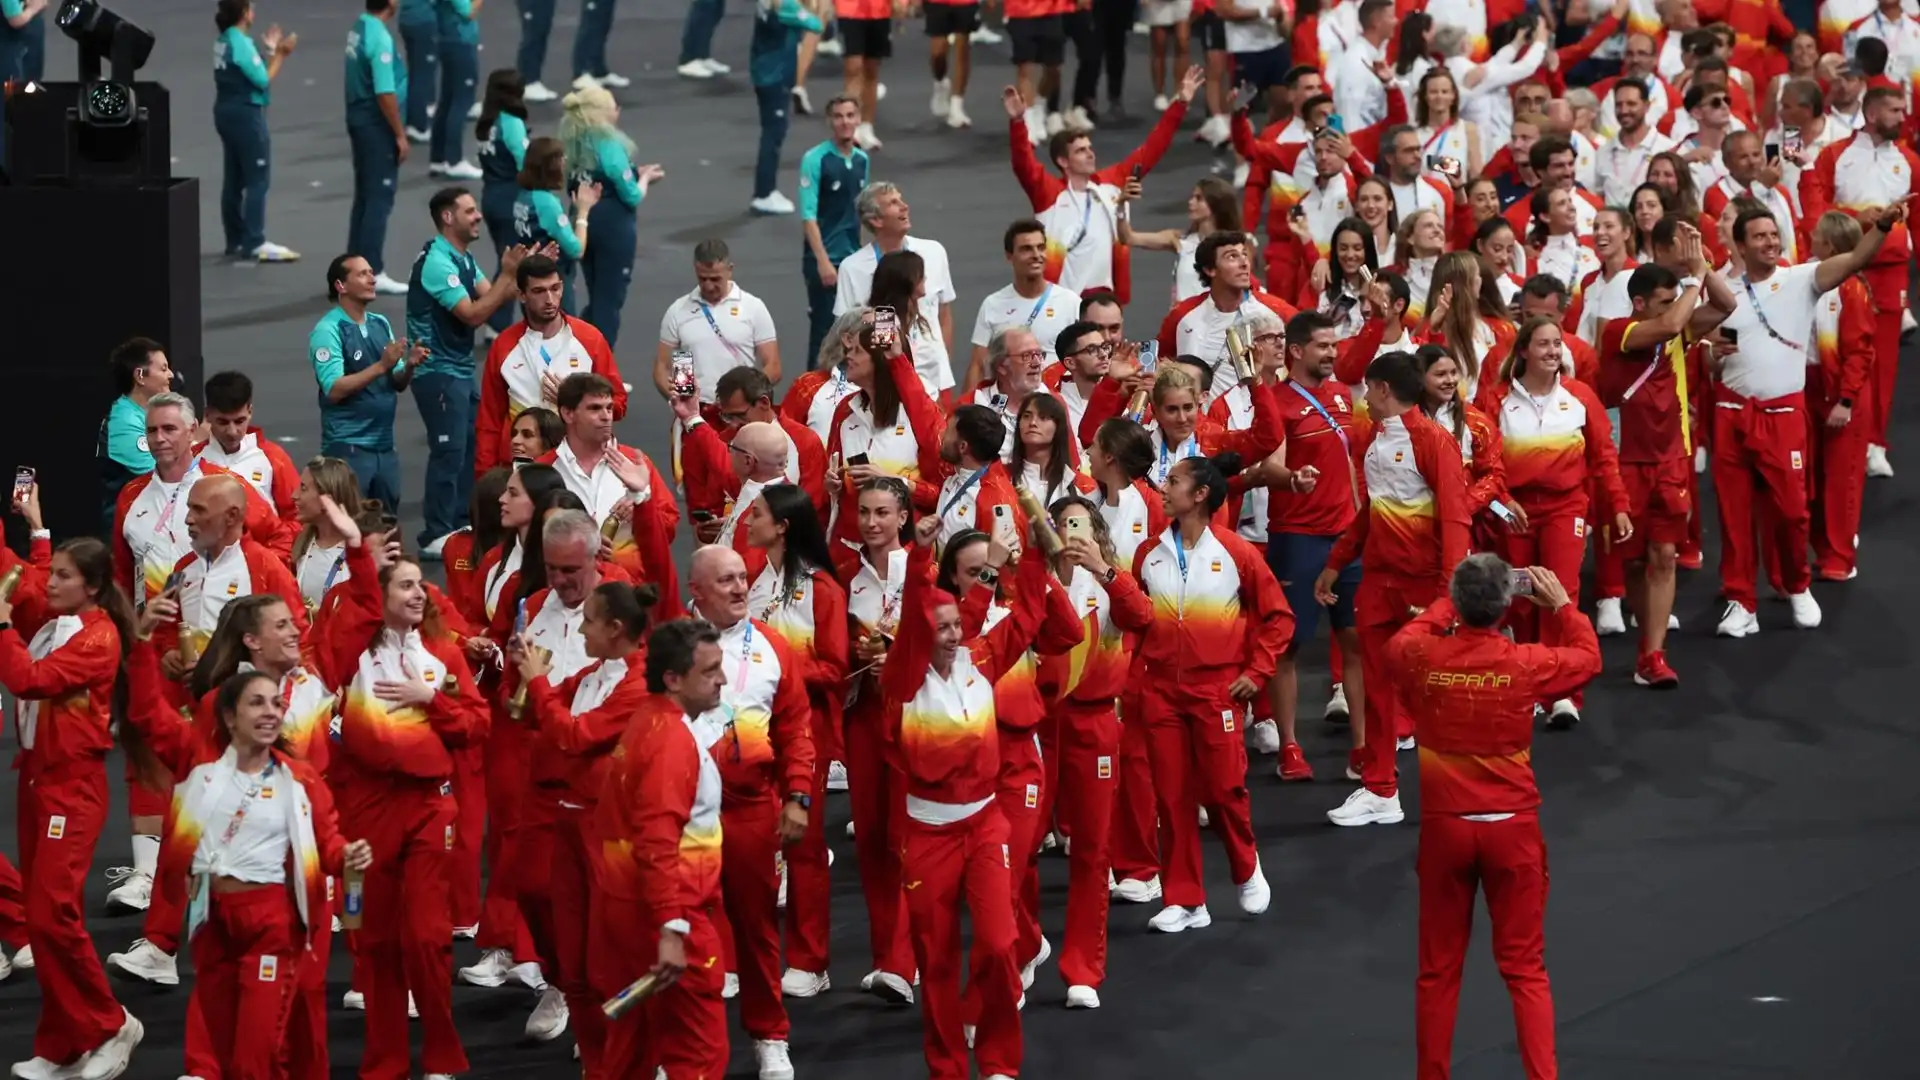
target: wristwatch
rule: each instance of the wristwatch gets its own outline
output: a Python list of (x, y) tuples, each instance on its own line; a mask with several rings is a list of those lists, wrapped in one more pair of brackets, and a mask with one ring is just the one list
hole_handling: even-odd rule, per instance
[(977, 581), (981, 584), (991, 586), (996, 584), (998, 579), (999, 574), (997, 570), (991, 567), (984, 567), (977, 573)]
[(1110, 565), (1102, 580), (1103, 585), (1111, 585), (1117, 577), (1118, 572), (1118, 568)]
[(802, 810), (810, 811), (811, 807), (811, 798), (809, 794), (795, 791), (789, 793), (787, 801), (797, 803)]
[(1696, 277), (1688, 276), (1680, 279), (1679, 284), (1680, 291), (1683, 291), (1688, 288), (1699, 288), (1701, 285), (1701, 279)]

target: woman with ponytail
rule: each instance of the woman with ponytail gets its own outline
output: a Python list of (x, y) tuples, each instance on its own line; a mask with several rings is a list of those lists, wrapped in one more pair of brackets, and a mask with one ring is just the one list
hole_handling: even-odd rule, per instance
[(826, 445), (830, 461), (827, 486), (834, 505), (829, 537), (839, 542), (857, 542), (857, 498), (864, 483), (877, 477), (898, 477), (914, 491), (916, 505), (932, 506), (946, 469), (939, 456), (946, 420), (916, 370), (901, 326), (891, 344), (876, 341), (871, 323), (859, 328), (857, 345), (847, 352), (843, 371), (847, 382), (857, 390), (837, 404)]
[(1421, 325), (1416, 331), (1416, 339), (1447, 347), (1459, 366), (1459, 377), (1469, 401), (1476, 394), (1483, 371), (1490, 377), (1511, 347), (1514, 331), (1492, 275), (1487, 273), (1481, 257), (1473, 252), (1450, 252), (1440, 257), (1434, 268), (1429, 304)]
[[(1422, 345), (1414, 354), (1424, 379), (1423, 411), (1452, 437), (1465, 470), (1469, 511), (1475, 518), (1487, 511), (1499, 516), (1500, 512), (1490, 509), (1497, 503), (1514, 517), (1500, 519), (1515, 531), (1527, 529), (1526, 513), (1515, 506), (1507, 490), (1503, 454), (1499, 429), (1487, 414), (1467, 400), (1459, 362), (1447, 348), (1437, 345)], [(1497, 377), (1496, 370), (1487, 371), (1488, 379)]]
[(1232, 452), (1213, 457), (1189, 457), (1171, 467), (1161, 497), (1170, 526), (1135, 552), (1132, 570), (1140, 589), (1113, 591), (1113, 621), (1124, 631), (1143, 635), (1132, 661), (1133, 680), (1140, 690), (1142, 718), (1148, 731), (1162, 838), (1163, 907), (1148, 928), (1169, 934), (1209, 926), (1196, 807), (1183, 802), (1182, 794), (1196, 794), (1223, 841), (1244, 912), (1264, 913), (1271, 897), (1255, 844), (1246, 779), (1247, 755), (1238, 719), (1276, 671), (1276, 657), (1292, 638), (1293, 615), (1263, 553), (1215, 518), (1227, 501), (1229, 479), (1240, 471), (1240, 456)]
[[(26, 884), (24, 918), (43, 999), (30, 1059), (14, 1065), (16, 1076), (118, 1075), (144, 1034), (142, 1024), (116, 1002), (83, 919), (85, 883), (109, 804), (105, 759), (113, 744), (112, 723), (125, 707), (124, 659), (135, 635), (130, 603), (114, 583), (112, 554), (102, 542), (88, 538), (67, 541), (54, 552), (43, 595), (19, 595), (22, 623), (15, 627), (14, 604), (0, 599), (0, 684), (19, 699), (18, 851)], [(131, 733), (126, 745), (130, 759), (145, 759), (145, 772), (159, 775), (158, 764)]]
[(609, 91), (595, 85), (566, 95), (558, 135), (576, 187), (597, 185), (603, 196), (593, 203), (587, 219), (593, 242), (587, 245), (580, 264), (588, 299), (580, 315), (600, 331), (610, 349), (616, 344), (637, 250), (636, 212), (651, 183), (666, 175), (659, 164), (634, 165), (635, 143), (617, 128), (621, 110)]

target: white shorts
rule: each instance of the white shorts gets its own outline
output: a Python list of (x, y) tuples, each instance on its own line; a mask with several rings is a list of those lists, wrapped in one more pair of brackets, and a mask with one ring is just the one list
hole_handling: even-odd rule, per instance
[(1192, 7), (1192, 0), (1141, 0), (1142, 21), (1150, 27), (1171, 27), (1185, 22), (1190, 18)]

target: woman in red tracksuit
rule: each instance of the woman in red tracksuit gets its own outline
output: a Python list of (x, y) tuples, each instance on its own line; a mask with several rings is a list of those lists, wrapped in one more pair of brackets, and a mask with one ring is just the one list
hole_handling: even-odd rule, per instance
[(1116, 764), (1121, 742), (1121, 725), (1114, 707), (1129, 674), (1128, 637), (1113, 622), (1114, 594), (1138, 592), (1133, 576), (1118, 569), (1120, 558), (1097, 506), (1083, 498), (1069, 497), (1054, 504), (1052, 518), (1066, 545), (1055, 563), (1056, 576), (1066, 581), (1069, 601), (1084, 623), (1083, 639), (1069, 654), (1044, 659), (1042, 678), (1058, 687), (1057, 783), (1051, 797), (1061, 829), (1070, 836), (1066, 924), (1059, 964), (1068, 1008), (1097, 1008), (1106, 970), (1110, 823), (1119, 776)]
[[(1133, 660), (1133, 678), (1141, 687), (1141, 708), (1149, 731), (1160, 821), (1164, 908), (1148, 923), (1151, 929), (1172, 933), (1209, 925), (1195, 805), (1205, 807), (1224, 844), (1242, 908), (1252, 915), (1266, 911), (1270, 898), (1254, 839), (1246, 783), (1247, 755), (1240, 724), (1246, 705), (1275, 673), (1275, 658), (1292, 638), (1293, 616), (1263, 554), (1214, 518), (1227, 499), (1229, 477), (1239, 469), (1235, 454), (1218, 458), (1189, 458), (1170, 469), (1162, 499), (1171, 525), (1136, 551), (1132, 571), (1140, 590), (1113, 589), (1113, 620), (1124, 631), (1144, 635)], [(1269, 417), (1275, 413), (1268, 387), (1258, 386)]]
[[(1808, 473), (1814, 478), (1811, 538), (1817, 578), (1829, 581), (1849, 580), (1856, 574), (1854, 537), (1858, 532), (1865, 475), (1867, 427), (1860, 417), (1873, 378), (1875, 311), (1864, 280), (1854, 276), (1821, 299), (1815, 314), (1815, 334), (1820, 361), (1817, 371), (1809, 374), (1806, 410), (1811, 430), (1806, 444), (1816, 449)], [(1861, 225), (1851, 216), (1832, 210), (1818, 220), (1811, 235), (1811, 252), (1818, 260), (1849, 252), (1860, 242)]]
[(838, 402), (826, 444), (829, 461), (828, 489), (834, 504), (829, 533), (834, 542), (857, 542), (857, 502), (860, 485), (877, 475), (903, 478), (914, 490), (914, 505), (931, 508), (939, 487), (929, 479), (941, 475), (940, 448), (946, 420), (921, 381), (910, 356), (898, 341), (889, 346), (875, 345), (871, 325), (861, 330), (859, 347), (848, 351), (844, 371), (847, 382), (859, 390)]
[(125, 596), (115, 587), (111, 552), (95, 539), (75, 539), (56, 550), (42, 590), (35, 574), (23, 581), (12, 602), (0, 601), (0, 684), (19, 699), (16, 718), (19, 740), (17, 838), (25, 884), (24, 919), (43, 999), (30, 1059), (14, 1065), (14, 1076), (50, 1079), (118, 1060), (121, 1068), (145, 1030), (114, 998), (83, 919), (85, 883), (108, 808), (105, 758), (112, 745), (111, 705), (124, 654), (133, 637), (132, 616)]
[(994, 683), (1023, 656), (1042, 619), (1051, 580), (1044, 558), (1019, 559), (1010, 549), (1005, 555), (1019, 564), (1012, 589), (1012, 615), (976, 637), (964, 640), (958, 599), (933, 583), (932, 545), (939, 531), (939, 518), (929, 514), (916, 524), (915, 544), (906, 566), (900, 630), (879, 681), (886, 712), (888, 758), (906, 777), (902, 870), (916, 955), (921, 959), (924, 1045), (931, 1080), (965, 1080), (970, 1074), (960, 995), (960, 908), (963, 897), (973, 925), (968, 990), (979, 1002), (974, 1058), (986, 1080), (1013, 1080), (1023, 1057), (1009, 829), (996, 798), (1001, 780)]
[[(1624, 540), (1632, 535), (1629, 506), (1607, 415), (1595, 391), (1566, 373), (1558, 320), (1542, 315), (1528, 318), (1520, 328), (1513, 352), (1495, 380), (1483, 380), (1481, 400), (1485, 413), (1498, 418), (1505, 471), (1515, 513), (1523, 514), (1529, 528), (1509, 533), (1502, 539), (1503, 556), (1514, 566), (1544, 565), (1565, 585), (1577, 606), (1579, 575), (1590, 531), (1590, 487), (1598, 487), (1614, 534)], [(1556, 622), (1535, 620), (1531, 611), (1516, 611), (1509, 621), (1517, 641), (1559, 647)], [(1541, 703), (1551, 708), (1550, 724), (1564, 729), (1578, 722), (1582, 694)]]
[(612, 1080), (601, 1062), (607, 1024), (587, 977), (591, 964), (588, 932), (593, 913), (592, 826), (610, 755), (647, 693), (643, 639), (658, 594), (653, 587), (606, 581), (585, 600), (580, 632), (590, 664), (556, 685), (551, 680), (547, 659), (524, 649), (519, 671), (527, 687), (527, 716), (541, 739), (565, 758), (567, 775), (559, 825), (548, 834), (555, 838), (549, 882), (556, 956), (551, 959), (567, 1001), (569, 1015), (586, 1080)]
[[(1000, 741), (1000, 781), (997, 797), (1009, 830), (1017, 929), (1016, 956), (1023, 964), (1023, 987), (1052, 951), (1038, 925), (1038, 853), (1049, 812), (1051, 762), (1044, 753), (1039, 728), (1049, 709), (1039, 678), (1038, 656), (1063, 655), (1081, 642), (1084, 627), (1067, 594), (1057, 580), (1049, 579), (1043, 602), (1043, 620), (1033, 635), (1023, 640), (1029, 646), (994, 679), (994, 706)], [(993, 568), (996, 547), (1010, 550), (1023, 516), (1009, 513), (993, 535), (970, 529), (951, 538), (942, 553), (936, 585), (960, 600), (963, 637), (976, 637), (1012, 614), (1012, 605), (999, 594)]]
[(451, 1016), (452, 931), (446, 862), (456, 843), (456, 808), (451, 792), (455, 750), (485, 736), (488, 713), (461, 649), (423, 583), (418, 563), (403, 559), (377, 570), (357, 527), (341, 515), (334, 525), (347, 539), (349, 594), (331, 618), (336, 673), (345, 677), (340, 734), (329, 779), (338, 795), (343, 831), (365, 837), (373, 846), (376, 862), (364, 885), (365, 921), (358, 935), (358, 958), (365, 973), (367, 1028), (361, 1075), (366, 1080), (401, 1080), (409, 1074), (408, 1008), (410, 991), (423, 1025), (422, 1071), (429, 1074), (458, 1074), (469, 1067)]
[[(1234, 452), (1245, 461), (1264, 461), (1283, 442), (1283, 429), (1272, 387), (1253, 382), (1247, 386), (1252, 405), (1252, 421), (1246, 430), (1230, 431), (1205, 414), (1203, 395), (1194, 378), (1178, 366), (1170, 364), (1160, 369), (1151, 386), (1150, 405), (1153, 460), (1147, 479), (1156, 489), (1164, 487), (1172, 466), (1182, 460)], [(1111, 375), (1098, 385), (1083, 414), (1080, 432), (1084, 444), (1092, 445), (1103, 422), (1120, 415), (1128, 403), (1123, 382), (1134, 373), (1130, 370), (1123, 375)], [(1238, 498), (1223, 501), (1221, 523), (1232, 527), (1237, 521)]]
[(816, 748), (812, 803), (805, 834), (786, 850), (786, 969), (781, 980), (787, 997), (812, 997), (828, 988), (830, 881), (824, 818), (827, 772), (831, 761), (840, 760), (842, 699), (849, 670), (847, 594), (832, 573), (832, 557), (812, 498), (803, 487), (784, 483), (764, 486), (746, 513), (743, 533), (750, 548), (748, 609), (784, 640), (801, 671), (812, 714), (811, 735)]
[[(1480, 537), (1491, 547), (1493, 538), (1508, 530), (1495, 525), (1501, 521), (1492, 507), (1496, 502), (1517, 518), (1512, 527), (1525, 529), (1527, 520), (1522, 512), (1515, 510), (1508, 490), (1499, 428), (1488, 414), (1468, 401), (1458, 361), (1441, 345), (1424, 345), (1414, 355), (1423, 370), (1425, 392), (1421, 408), (1452, 437), (1466, 474), (1466, 492), (1469, 514), (1480, 528)], [(1494, 379), (1498, 368), (1486, 371), (1485, 379)]]

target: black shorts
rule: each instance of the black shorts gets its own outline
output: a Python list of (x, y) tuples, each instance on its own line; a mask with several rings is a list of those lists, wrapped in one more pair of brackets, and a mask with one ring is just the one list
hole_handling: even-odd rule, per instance
[(1050, 67), (1056, 67), (1063, 63), (1067, 38), (1064, 19), (1059, 14), (1032, 18), (1006, 19), (1005, 24), (1010, 39), (1012, 60), (1016, 64), (1039, 64)]
[(837, 20), (838, 34), (842, 42), (845, 56), (878, 60), (890, 57), (892, 50), (891, 35), (892, 19), (860, 19), (842, 18)]
[(1285, 43), (1262, 51), (1232, 54), (1234, 65), (1234, 81), (1239, 84), (1251, 84), (1256, 90), (1264, 92), (1277, 85), (1283, 84), (1286, 74), (1291, 68), (1290, 48)]
[(1194, 22), (1198, 39), (1204, 51), (1213, 52), (1226, 52), (1225, 23), (1216, 12), (1210, 9), (1197, 17)]
[(970, 34), (981, 26), (980, 6), (978, 2), (963, 4), (928, 2), (924, 7), (926, 37), (932, 38), (944, 38), (956, 35)]

